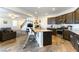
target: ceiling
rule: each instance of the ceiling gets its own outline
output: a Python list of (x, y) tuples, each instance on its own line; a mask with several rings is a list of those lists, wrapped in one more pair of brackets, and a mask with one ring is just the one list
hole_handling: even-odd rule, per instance
[(72, 7), (18, 7), (19, 9), (25, 11), (23, 12), (28, 13), (34, 16), (42, 16), (55, 15), (65, 11), (66, 10), (71, 9), (69, 8), (74, 8)]
[[(14, 16), (20, 16), (17, 18), (23, 17), (24, 18), (28, 17), (32, 15), (33, 16), (45, 16), (56, 15), (70, 9), (74, 7), (8, 7), (10, 8), (6, 7), (0, 7), (0, 17), (9, 17), (9, 13), (10, 15), (13, 14), (14, 14)], [(13, 17), (13, 15), (11, 16)]]
[(28, 16), (21, 13), (19, 13), (15, 11), (2, 7), (0, 7), (0, 17), (3, 18), (10, 18), (14, 17), (19, 18), (26, 18)]

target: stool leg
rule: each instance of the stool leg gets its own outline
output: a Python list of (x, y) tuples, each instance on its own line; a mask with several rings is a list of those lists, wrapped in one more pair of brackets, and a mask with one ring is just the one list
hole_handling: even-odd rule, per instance
[(28, 40), (30, 36), (27, 34), (28, 35), (23, 46), (23, 49), (26, 47)]

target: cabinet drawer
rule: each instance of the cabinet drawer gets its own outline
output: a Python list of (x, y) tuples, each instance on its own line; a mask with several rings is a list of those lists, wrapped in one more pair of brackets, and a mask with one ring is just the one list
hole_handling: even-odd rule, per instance
[(78, 51), (79, 51), (79, 40), (76, 40), (74, 48)]
[(52, 43), (52, 31), (50, 32), (44, 32), (43, 35), (43, 45), (45, 46), (53, 44)]
[(79, 35), (75, 34), (76, 33), (71, 33), (70, 36), (70, 40), (74, 48), (78, 51), (79, 51)]

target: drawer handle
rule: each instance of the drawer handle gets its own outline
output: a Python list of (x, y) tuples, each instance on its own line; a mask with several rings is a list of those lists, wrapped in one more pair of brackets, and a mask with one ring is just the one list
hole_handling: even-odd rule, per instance
[(74, 36), (70, 35), (71, 38)]
[(77, 41), (78, 46), (79, 45), (79, 41)]

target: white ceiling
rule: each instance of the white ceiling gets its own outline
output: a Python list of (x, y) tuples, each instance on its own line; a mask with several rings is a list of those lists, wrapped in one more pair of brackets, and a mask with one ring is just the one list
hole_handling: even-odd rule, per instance
[(8, 15), (14, 14), (16, 16), (17, 14), (18, 18), (26, 18), (27, 16), (27, 15), (20, 13), (17, 12), (3, 7), (0, 7), (0, 17), (5, 18), (12, 18)]
[[(35, 16), (45, 16), (56, 15), (70, 9), (75, 8), (73, 7), (8, 7), (10, 8), (6, 7), (0, 7), (0, 17), (8, 17), (8, 14), (13, 13), (22, 17), (29, 17), (30, 15)], [(51, 10), (54, 8), (55, 8), (55, 10)]]
[[(44, 16), (55, 15), (65, 11), (66, 10), (71, 9), (69, 8), (74, 8), (72, 7), (18, 7), (18, 8), (26, 13), (28, 13), (34, 16)], [(56, 10), (51, 10), (54, 8)]]

